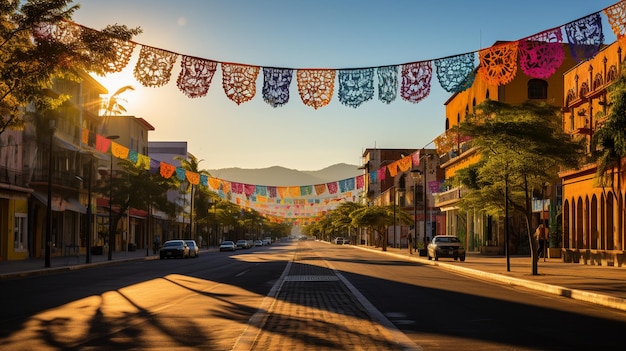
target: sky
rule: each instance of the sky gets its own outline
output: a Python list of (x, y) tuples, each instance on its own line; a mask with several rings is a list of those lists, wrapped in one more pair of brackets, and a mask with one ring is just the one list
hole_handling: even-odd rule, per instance
[[(95, 29), (101, 29), (110, 24), (120, 24), (144, 30), (132, 41), (180, 54), (218, 61), (266, 67), (343, 69), (392, 65), (429, 60), (471, 52), (492, 46), (498, 40), (515, 41), (549, 29), (559, 27), (615, 4), (619, 0), (527, 0), (523, 2), (495, 0), (444, 0), (438, 1), (404, 0), (373, 1), (367, 0), (269, 0), (84, 0), (73, 2), (81, 7), (73, 16), (73, 22)], [(445, 102), (452, 95), (441, 88), (434, 72), (429, 96), (416, 104), (398, 98), (390, 104), (380, 102), (376, 96), (355, 109), (339, 103), (336, 84), (330, 104), (316, 109), (305, 105), (299, 96), (295, 76), (290, 87), (290, 100), (285, 106), (273, 108), (262, 99), (263, 73), (258, 74), (256, 97), (239, 105), (227, 98), (222, 86), (221, 67), (216, 72), (207, 96), (193, 99), (184, 95), (176, 86), (181, 57), (176, 61), (169, 83), (160, 87), (144, 87), (132, 76), (140, 48), (138, 44), (128, 65), (122, 72), (103, 77), (94, 76), (111, 92), (130, 84), (135, 90), (122, 94), (128, 115), (143, 118), (156, 128), (150, 132), (150, 141), (186, 141), (190, 152), (200, 160), (200, 169), (242, 168), (251, 169), (279, 166), (300, 170), (319, 170), (338, 163), (361, 165), (363, 152), (366, 148), (411, 148), (434, 147), (432, 141), (445, 130)], [(606, 44), (616, 41), (605, 16), (601, 13)]]

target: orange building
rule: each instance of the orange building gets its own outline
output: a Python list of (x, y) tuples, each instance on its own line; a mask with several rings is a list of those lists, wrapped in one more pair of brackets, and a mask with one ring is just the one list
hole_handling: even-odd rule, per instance
[[(624, 186), (614, 188), (601, 186), (596, 175), (597, 163), (590, 163), (577, 170), (561, 172), (562, 188), (562, 247), (564, 261), (596, 265), (619, 266), (624, 265), (624, 240), (626, 239), (624, 205)], [(567, 71), (564, 76), (564, 86), (565, 96), (563, 112), (563, 129), (574, 138), (587, 140), (588, 150), (593, 136), (606, 120), (610, 104), (607, 88), (622, 74), (621, 70), (624, 43), (616, 42), (602, 49), (593, 59), (584, 62)], [(626, 178), (623, 173), (626, 168), (626, 159), (621, 158), (621, 172), (614, 175), (615, 185), (624, 184)]]
[[(514, 105), (531, 100), (544, 102), (561, 107), (564, 100), (563, 74), (576, 65), (567, 44), (562, 44), (565, 57), (560, 67), (548, 79), (536, 79), (525, 75), (518, 65), (516, 75), (509, 83), (501, 85), (491, 84), (477, 74), (470, 88), (454, 94), (445, 102), (446, 111), (445, 132), (435, 140), (440, 158), (440, 165), (444, 170), (446, 180), (454, 176), (457, 171), (477, 162), (480, 158), (480, 153), (458, 137), (451, 131), (453, 127), (457, 126), (470, 114), (474, 113), (477, 106), (487, 99), (499, 101)], [(459, 236), (465, 242), (469, 251), (503, 255), (505, 242), (503, 218), (492, 218), (478, 209), (470, 213), (462, 210), (457, 205), (466, 190), (462, 187), (454, 187), (441, 192), (435, 196), (435, 205), (446, 214), (446, 233)], [(511, 225), (512, 231), (509, 242), (509, 252), (516, 253), (528, 252), (529, 248), (525, 224), (513, 221)], [(533, 220), (537, 222), (542, 220), (543, 211), (540, 205)], [(551, 194), (554, 187), (547, 188), (545, 194)], [(494, 46), (505, 43), (497, 42)], [(542, 205), (549, 202), (540, 201)]]

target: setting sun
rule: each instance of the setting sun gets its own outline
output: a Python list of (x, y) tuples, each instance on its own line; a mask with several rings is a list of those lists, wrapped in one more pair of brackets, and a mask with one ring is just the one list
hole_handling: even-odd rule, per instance
[[(128, 111), (130, 106), (140, 103), (141, 95), (139, 89), (141, 85), (133, 76), (133, 69), (130, 65), (122, 71), (118, 73), (109, 74), (105, 76), (95, 76), (96, 80), (100, 83), (107, 89), (108, 93), (104, 98), (107, 100), (121, 89), (127, 86), (133, 87), (131, 89), (127, 89), (118, 94), (117, 98), (120, 105), (124, 107)], [(126, 114), (124, 111), (122, 114)]]

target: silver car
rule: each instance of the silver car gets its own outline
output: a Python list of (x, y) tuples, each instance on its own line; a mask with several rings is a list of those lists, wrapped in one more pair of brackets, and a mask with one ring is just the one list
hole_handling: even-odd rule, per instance
[(199, 248), (195, 240), (185, 240), (185, 242), (189, 248), (189, 257), (192, 257), (197, 258), (199, 255)]
[(465, 261), (466, 254), (464, 245), (463, 244), (458, 237), (450, 235), (436, 235), (427, 246), (427, 256), (428, 260), (434, 259), (436, 261), (441, 257), (453, 258), (455, 260)]

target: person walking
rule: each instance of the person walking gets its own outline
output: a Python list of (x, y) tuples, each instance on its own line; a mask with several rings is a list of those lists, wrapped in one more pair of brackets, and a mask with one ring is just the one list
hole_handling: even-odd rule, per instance
[(160, 239), (159, 235), (155, 235), (153, 241), (153, 254), (156, 254), (160, 247)]
[(413, 248), (412, 241), (413, 243), (412, 236), (410, 234), (407, 236), (407, 240), (409, 249), (409, 252), (412, 256), (413, 252)]
[(544, 250), (545, 252), (545, 246), (546, 240), (545, 233), (545, 229), (543, 224), (539, 224), (535, 232), (535, 237), (538, 242), (538, 253), (537, 257), (539, 258), (545, 255)]

